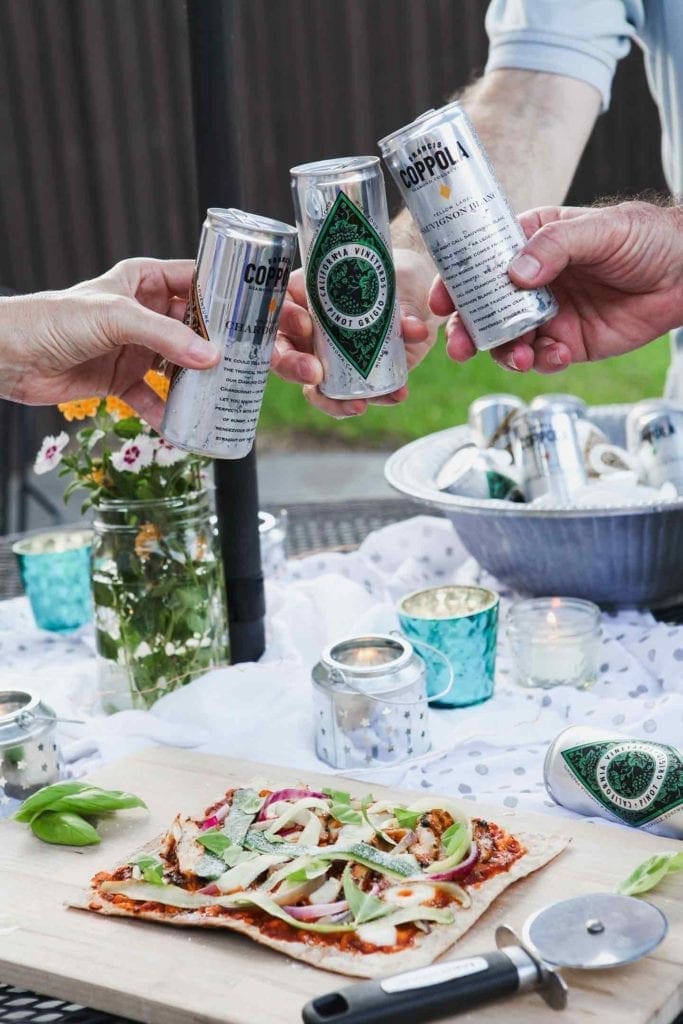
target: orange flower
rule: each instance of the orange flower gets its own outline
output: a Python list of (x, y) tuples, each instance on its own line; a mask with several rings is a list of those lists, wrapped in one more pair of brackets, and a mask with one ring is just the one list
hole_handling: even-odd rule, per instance
[(147, 383), (162, 400), (166, 401), (169, 392), (170, 382), (163, 372), (151, 370), (147, 372), (144, 379)]
[(104, 471), (102, 467), (94, 467), (90, 475), (90, 479), (98, 486), (102, 485), (105, 479), (105, 475)]
[(67, 421), (80, 420), (96, 415), (101, 400), (97, 397), (82, 399), (58, 404), (58, 409)]
[(158, 542), (161, 536), (161, 532), (157, 524), (145, 523), (141, 526), (135, 538), (134, 547), (136, 555), (144, 562), (153, 553), (158, 550)]
[(106, 398), (106, 409), (108, 413), (121, 419), (125, 419), (136, 415), (135, 411), (126, 403), (122, 399), (111, 395)]

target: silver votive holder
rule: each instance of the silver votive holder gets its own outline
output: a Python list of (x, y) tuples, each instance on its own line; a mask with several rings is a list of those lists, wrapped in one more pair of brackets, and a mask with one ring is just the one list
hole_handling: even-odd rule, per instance
[(60, 755), (56, 738), (56, 717), (54, 711), (37, 696), (23, 690), (0, 691), (0, 796), (14, 797), (23, 800), (37, 790), (58, 780), (60, 772)]
[(355, 769), (399, 763), (428, 753), (431, 743), (429, 729), (425, 664), (408, 640), (399, 636), (379, 634), (344, 639), (327, 647), (312, 672), (316, 753), (326, 763), (338, 769)]
[(548, 689), (555, 686), (566, 685), (587, 690), (597, 679), (601, 630), (600, 625), (600, 609), (590, 601), (562, 596), (522, 600), (511, 608), (506, 621), (506, 631), (517, 682), (524, 687)]

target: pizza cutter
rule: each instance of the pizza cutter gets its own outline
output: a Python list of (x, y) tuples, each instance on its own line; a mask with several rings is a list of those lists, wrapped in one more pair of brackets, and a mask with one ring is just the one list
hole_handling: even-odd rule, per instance
[(303, 1008), (304, 1024), (410, 1024), (464, 1011), (495, 998), (533, 990), (538, 991), (548, 1005), (559, 1011), (567, 1004), (567, 986), (558, 972), (559, 967), (594, 969), (618, 966), (637, 960), (654, 950), (667, 934), (668, 922), (663, 913), (653, 905), (640, 899), (611, 893), (596, 893), (561, 901), (538, 911), (524, 923), (521, 940), (510, 927), (503, 925), (496, 930), (496, 951), (445, 961), (382, 979), (363, 982), (314, 998)]

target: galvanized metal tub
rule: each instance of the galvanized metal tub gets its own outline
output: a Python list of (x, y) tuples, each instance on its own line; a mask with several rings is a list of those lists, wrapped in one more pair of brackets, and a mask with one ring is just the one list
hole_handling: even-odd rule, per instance
[[(683, 497), (663, 504), (629, 505), (607, 509), (535, 509), (502, 501), (470, 499), (438, 491), (434, 482), (438, 470), (455, 449), (470, 442), (469, 426), (463, 425), (435, 433), (404, 446), (388, 458), (385, 467), (386, 479), (395, 489), (444, 513), (452, 522), (466, 548), (486, 570), (517, 591), (538, 595), (558, 594), (584, 598), (613, 607), (663, 607), (683, 600)], [(624, 419), (631, 406), (613, 405), (591, 407), (587, 414), (614, 444), (624, 445)]]

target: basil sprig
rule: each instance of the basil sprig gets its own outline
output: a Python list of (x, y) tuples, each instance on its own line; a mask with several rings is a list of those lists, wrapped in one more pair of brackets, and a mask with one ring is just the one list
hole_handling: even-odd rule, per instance
[(351, 802), (351, 795), (347, 792), (324, 788), (323, 792), (331, 801), (330, 814), (343, 824), (351, 824), (358, 825), (362, 824), (363, 818), (362, 813), (353, 808)]
[(28, 823), (34, 834), (43, 841), (54, 844), (79, 846), (92, 845), (100, 842), (100, 838), (93, 824), (87, 818), (133, 807), (147, 807), (143, 800), (133, 794), (115, 790), (105, 790), (79, 781), (69, 781), (46, 786), (28, 798), (14, 815), (16, 821)]
[(396, 908), (382, 901), (373, 895), (365, 892), (354, 883), (351, 874), (351, 865), (347, 864), (344, 870), (342, 878), (344, 896), (348, 903), (354, 924), (358, 925), (378, 919), (392, 912)]
[(131, 865), (137, 866), (140, 870), (143, 880), (149, 883), (159, 885), (164, 885), (164, 880), (163, 875), (164, 867), (163, 863), (159, 858), (146, 854), (141, 854), (131, 860)]
[(648, 891), (655, 887), (669, 873), (683, 870), (683, 852), (676, 852), (672, 851), (654, 855), (642, 862), (617, 888), (617, 892), (624, 895), (635, 896)]
[(423, 812), (416, 812), (400, 807), (394, 807), (394, 815), (398, 823), (399, 827), (410, 830), (414, 830), (418, 823)]

